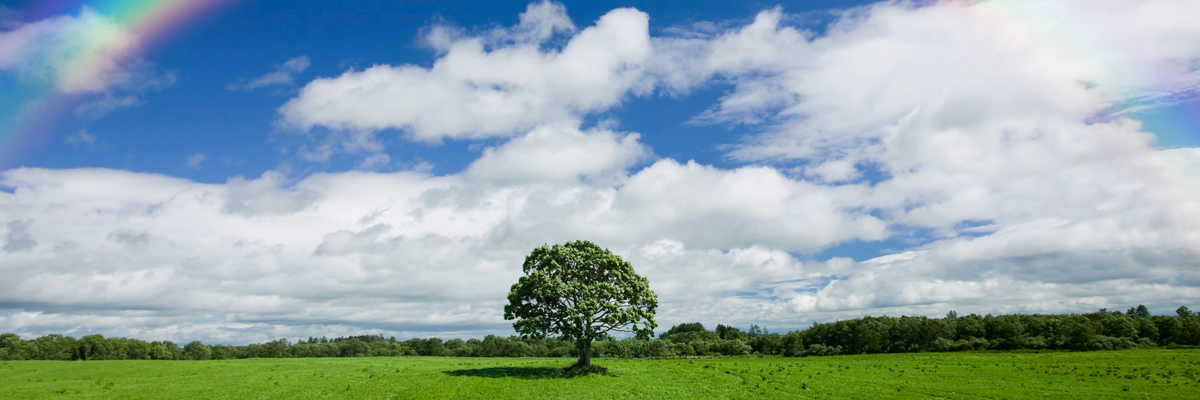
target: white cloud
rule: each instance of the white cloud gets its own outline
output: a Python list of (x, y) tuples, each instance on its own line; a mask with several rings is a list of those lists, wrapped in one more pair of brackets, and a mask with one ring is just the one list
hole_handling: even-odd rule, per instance
[(286, 179), (282, 174), (274, 171), (267, 171), (259, 179), (247, 180), (241, 176), (230, 178), (226, 185), (230, 189), (221, 210), (224, 213), (248, 217), (278, 215), (285, 215), (301, 211), (313, 205), (321, 197), (318, 191), (301, 187), (290, 188), (284, 187)]
[(37, 241), (32, 237), (28, 231), (30, 225), (32, 221), (28, 220), (12, 220), (7, 223), (7, 230), (4, 243), (3, 250), (7, 252), (29, 251), (38, 245)]
[(541, 2), (528, 4), (525, 12), (519, 15), (519, 24), (512, 27), (497, 27), (475, 38), (467, 37), (463, 30), (450, 25), (435, 25), (429, 28), (423, 38), (425, 44), (442, 54), (449, 52), (456, 43), (463, 40), (482, 40), (485, 45), (492, 47), (503, 47), (514, 44), (521, 45), (543, 45), (554, 39), (556, 35), (576, 32), (577, 28), (571, 20), (564, 5), (546, 0)]
[(723, 170), (690, 162), (684, 165), (670, 159), (660, 161), (634, 174), (618, 193), (615, 203), (629, 214), (623, 225), (611, 228), (628, 230), (623, 234), (635, 237), (636, 227), (683, 240), (697, 246), (721, 248), (761, 245), (794, 251), (813, 252), (845, 241), (858, 240), (880, 240), (888, 236), (886, 223), (862, 210), (863, 187), (850, 186), (830, 187), (789, 179), (772, 167), (744, 167), (733, 170)]
[(580, 131), (577, 122), (540, 126), (524, 136), (515, 138), (500, 146), (485, 149), (481, 157), (468, 167), (466, 175), (480, 180), (504, 183), (523, 183), (543, 181), (574, 181), (582, 176), (594, 180), (617, 179), (625, 175), (626, 169), (649, 157), (651, 152), (646, 146), (638, 142), (639, 135), (635, 133), (622, 134), (606, 130), (594, 129), (587, 132)]
[[(338, 130), (373, 131), (385, 129), (402, 129), (416, 140), (435, 141), (445, 138), (477, 138), (507, 136), (550, 122), (573, 120), (579, 114), (609, 109), (620, 102), (641, 77), (641, 65), (651, 52), (647, 15), (634, 9), (616, 9), (602, 16), (594, 25), (577, 32), (561, 49), (541, 47), (553, 32), (573, 30), (563, 8), (549, 3), (531, 7), (521, 18), (521, 24), (511, 30), (485, 37), (460, 37), (445, 29), (433, 29), (428, 41), (443, 53), (432, 67), (376, 65), (361, 71), (349, 71), (338, 77), (316, 79), (301, 89), (300, 94), (279, 108), (282, 123), (306, 130), (316, 125)], [(497, 35), (510, 40), (497, 43)]]
[[(430, 176), (411, 172), (318, 174), (292, 183), (277, 173), (211, 185), (147, 174), (105, 170), (9, 170), (3, 184), (15, 190), (0, 195), (4, 217), (21, 222), (17, 235), (41, 244), (0, 255), (8, 281), (1, 303), (22, 302), (24, 310), (2, 323), (5, 330), (32, 333), (79, 325), (113, 334), (132, 334), (240, 342), (330, 332), (385, 332), (402, 335), (468, 334), (506, 331), (498, 311), (527, 251), (539, 245), (583, 238), (595, 240), (631, 261), (661, 296), (660, 322), (671, 324), (692, 321), (767, 325), (776, 329), (802, 327), (810, 321), (886, 312), (944, 313), (947, 308), (975, 311), (1067, 311), (1132, 302), (1158, 305), (1196, 296), (1197, 277), (1189, 275), (1198, 231), (1185, 224), (1128, 229), (1144, 218), (1160, 225), (1167, 216), (1119, 215), (1111, 220), (1006, 225), (990, 235), (937, 241), (923, 249), (859, 264), (847, 259), (803, 262), (783, 249), (810, 251), (851, 239), (870, 240), (885, 235), (884, 222), (839, 206), (864, 195), (860, 186), (831, 187), (790, 180), (768, 166), (730, 171), (665, 159), (627, 177), (620, 188), (573, 183), (495, 186), (464, 176)], [(1179, 168), (1195, 168), (1200, 160), (1188, 151), (1172, 150)], [(231, 324), (246, 324), (241, 334), (221, 330)]]
[[(760, 209), (783, 207), (793, 189), (755, 199), (785, 178), (768, 170), (725, 171), (667, 160), (630, 177), (624, 188), (573, 183), (496, 186), (463, 176), (436, 177), (410, 172), (317, 174), (292, 183), (274, 171), (252, 180), (236, 177), (223, 184), (203, 184), (156, 175), (97, 169), (71, 170), (17, 169), (4, 172), (3, 185), (15, 190), (0, 193), (0, 208), (6, 219), (23, 221), (17, 236), (27, 235), (42, 245), (0, 255), (0, 272), (7, 275), (0, 304), (23, 303), (22, 325), (6, 321), (2, 329), (26, 332), (67, 315), (93, 315), (96, 309), (144, 310), (143, 319), (131, 320), (115, 311), (107, 317), (141, 327), (177, 323), (179, 314), (222, 316), (216, 321), (188, 320), (203, 326), (172, 334), (174, 338), (203, 334), (214, 325), (231, 321), (272, 326), (341, 324), (399, 332), (504, 331), (508, 325), (499, 318), (504, 293), (520, 273), (520, 262), (531, 248), (588, 237), (627, 255), (654, 279), (687, 275), (688, 257), (703, 260), (709, 276), (742, 276), (683, 294), (678, 283), (663, 278), (664, 305), (697, 297), (710, 298), (730, 290), (760, 290), (761, 279), (789, 276), (801, 264), (783, 251), (741, 243), (766, 242), (805, 249), (830, 243), (830, 238), (785, 227), (822, 226), (837, 209), (808, 213), (786, 213), (770, 218)], [(655, 199), (663, 193), (656, 185), (714, 200), (715, 206), (697, 200), (675, 212), (650, 218), (678, 197)], [(236, 338), (250, 341), (276, 328), (260, 328)], [(745, 264), (745, 269), (722, 271), (724, 260)], [(703, 243), (697, 250), (685, 250), (682, 243)], [(735, 248), (725, 253), (712, 248)]]
[(377, 224), (358, 232), (343, 230), (327, 234), (322, 242), (313, 253), (319, 255), (346, 255), (360, 253), (378, 253), (383, 251), (383, 244), (378, 242), (381, 236), (391, 230), (391, 226), (386, 224)]
[(267, 86), (277, 86), (275, 85), (289, 86), (294, 84), (295, 75), (307, 69), (311, 64), (310, 58), (306, 56), (300, 56), (288, 60), (276, 66), (276, 70), (248, 81), (241, 81), (229, 84), (226, 88), (233, 91), (240, 90), (244, 90), (248, 91)]
[[(882, 176), (858, 201), (877, 211), (887, 223), (934, 230), (935, 241), (906, 258), (862, 263), (858, 270), (812, 294), (798, 295), (789, 305), (797, 312), (831, 312), (898, 307), (906, 311), (928, 306), (1007, 304), (1005, 310), (1052, 311), (1073, 305), (1196, 300), (1194, 249), (1199, 245), (1195, 183), (1186, 183), (1196, 172), (1191, 152), (1150, 150), (1153, 139), (1133, 120), (1103, 117), (1115, 106), (1195, 89), (1200, 46), (1177, 46), (1196, 42), (1196, 27), (1173, 16), (1195, 6), (1161, 0), (1157, 2), (1098, 2), (1085, 7), (1071, 2), (940, 3), (926, 6), (892, 2), (851, 10), (821, 36), (782, 26), (780, 11), (765, 11), (750, 25), (702, 41), (691, 37), (656, 40), (656, 52), (671, 62), (653, 63), (662, 82), (680, 93), (717, 77), (735, 85), (719, 104), (697, 118), (698, 122), (758, 125), (765, 133), (748, 138), (728, 154), (733, 160), (797, 164), (799, 175), (818, 182), (854, 181), (875, 167)], [(1130, 53), (1131, 47), (1111, 46), (1096, 26), (1131, 34), (1146, 51)], [(1085, 11), (1113, 24), (1080, 24), (1071, 13)], [(1045, 44), (1052, 40), (1082, 41), (1068, 52)], [(988, 229), (972, 232), (960, 228), (974, 220), (988, 223)], [(1144, 67), (1161, 75), (1139, 75)]]

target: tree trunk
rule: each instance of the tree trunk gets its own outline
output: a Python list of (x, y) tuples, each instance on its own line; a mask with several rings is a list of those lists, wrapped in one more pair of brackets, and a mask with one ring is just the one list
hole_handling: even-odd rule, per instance
[(578, 366), (587, 367), (591, 366), (591, 357), (592, 341), (588, 340), (581, 346), (580, 352), (580, 356), (579, 360), (576, 365)]

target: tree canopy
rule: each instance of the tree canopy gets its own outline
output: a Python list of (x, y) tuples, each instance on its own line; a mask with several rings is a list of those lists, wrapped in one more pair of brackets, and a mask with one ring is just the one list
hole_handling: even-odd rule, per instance
[(506, 320), (516, 320), (513, 325), (519, 334), (537, 337), (558, 335), (575, 342), (580, 354), (578, 366), (590, 366), (591, 342), (605, 337), (612, 331), (633, 333), (640, 337), (650, 337), (657, 326), (654, 317), (658, 299), (649, 287), (647, 279), (636, 274), (630, 263), (589, 241), (574, 241), (562, 245), (544, 246), (534, 249), (523, 264), (524, 275), (512, 286), (504, 315)]

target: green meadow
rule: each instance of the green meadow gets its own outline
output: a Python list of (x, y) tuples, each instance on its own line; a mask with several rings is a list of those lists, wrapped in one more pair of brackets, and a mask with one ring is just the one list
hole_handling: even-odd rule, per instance
[(407, 357), (266, 359), (194, 361), (0, 361), (0, 399), (81, 398), (205, 398), (353, 399), (466, 398), (600, 399), (759, 398), (1051, 398), (1196, 398), (1200, 392), (1200, 349), (1022, 353), (920, 353), (791, 358), (644, 359), (597, 359), (597, 364), (609, 368), (608, 376), (563, 377), (558, 370), (575, 360), (566, 358), (463, 358)]

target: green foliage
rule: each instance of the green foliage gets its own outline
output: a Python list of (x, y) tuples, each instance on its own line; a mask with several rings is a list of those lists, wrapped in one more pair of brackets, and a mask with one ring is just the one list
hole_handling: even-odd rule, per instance
[(805, 335), (803, 331), (792, 331), (782, 336), (780, 340), (780, 345), (778, 354), (783, 356), (794, 357), (802, 355), (805, 349), (804, 342), (804, 337)]
[(684, 323), (671, 327), (667, 332), (660, 334), (660, 338), (661, 338), (677, 334), (692, 332), (706, 332), (706, 330), (700, 322), (693, 323)]
[(512, 326), (520, 334), (538, 338), (555, 335), (574, 341), (580, 352), (580, 365), (589, 365), (591, 342), (606, 337), (610, 331), (635, 333), (638, 337), (649, 338), (656, 327), (654, 316), (657, 300), (646, 279), (636, 274), (631, 264), (589, 241), (573, 241), (563, 245), (543, 246), (533, 250), (523, 264), (524, 275), (512, 287), (503, 313), (506, 320), (516, 320)]
[(730, 340), (739, 339), (746, 335), (739, 329), (735, 327), (718, 324), (715, 331), (721, 339), (726, 340)]
[(1130, 308), (1126, 313), (1126, 315), (1137, 318), (1146, 318), (1151, 316), (1151, 315), (1147, 307), (1143, 305), (1139, 305), (1135, 308)]
[(166, 346), (166, 342), (161, 342), (155, 341), (150, 344), (150, 350), (149, 354), (151, 359), (156, 360), (163, 360), (174, 359), (171, 349)]
[(187, 354), (188, 358), (192, 360), (206, 360), (211, 359), (213, 354), (212, 347), (204, 344), (199, 341), (193, 341), (184, 346), (184, 353)]
[[(706, 331), (701, 323), (678, 324), (653, 341), (640, 338), (615, 339), (609, 336), (592, 344), (589, 356), (619, 358), (659, 358), (760, 355), (775, 355), (791, 357), (836, 355), (841, 354), (937, 352), (992, 350), (1116, 350), (1134, 348), (1200, 346), (1200, 317), (1158, 316), (1139, 317), (1136, 307), (1132, 313), (1102, 311), (1088, 314), (979, 316), (975, 314), (943, 318), (872, 316), (813, 325), (807, 329), (778, 334), (753, 325), (746, 331), (720, 324), (715, 331)], [(414, 338), (406, 341), (375, 335), (309, 339), (291, 343), (287, 340), (241, 346), (207, 345), (194, 340), (181, 348), (172, 342), (146, 342), (141, 340), (90, 335), (77, 339), (60, 335), (47, 335), (27, 341), (12, 333), (0, 334), (0, 360), (219, 360), (249, 358), (362, 357), (413, 356), (496, 357), (582, 357), (577, 341), (566, 337), (513, 336), (505, 337), (492, 335), (479, 339)]]
[(958, 316), (955, 312), (942, 319), (919, 317), (867, 317), (815, 325), (804, 332), (804, 346), (820, 345), (816, 351), (791, 349), (769, 354), (756, 349), (760, 354), (808, 355), (828, 354), (839, 348), (842, 354), (933, 351), (994, 350), (1103, 350), (1162, 345), (1200, 345), (1200, 319), (1149, 315), (1145, 307), (1138, 307), (1127, 313), (1113, 313), (1106, 310), (1092, 314), (1044, 315)]
[(29, 352), (28, 346), (18, 335), (11, 333), (0, 334), (0, 360), (25, 360)]
[(114, 354), (114, 345), (105, 339), (102, 335), (96, 334), (82, 337), (78, 342), (78, 355), (81, 360), (107, 360), (117, 358)]
[(26, 359), (47, 360), (70, 360), (79, 359), (79, 347), (76, 339), (57, 334), (51, 334), (36, 338), (28, 349), (30, 355)]

